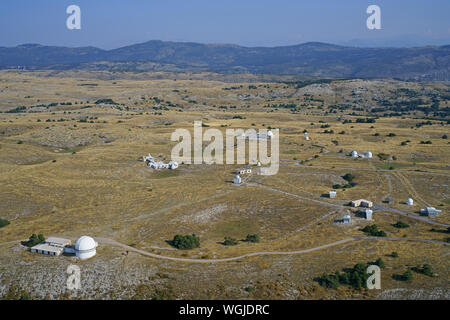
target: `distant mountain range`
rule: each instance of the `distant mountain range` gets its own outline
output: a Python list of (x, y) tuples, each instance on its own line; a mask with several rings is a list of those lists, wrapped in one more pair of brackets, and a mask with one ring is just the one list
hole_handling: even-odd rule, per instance
[(291, 74), (322, 77), (357, 78), (395, 78), (411, 80), (431, 80), (450, 81), (450, 45), (407, 48), (360, 48), (313, 42), (290, 46), (270, 47), (248, 47), (224, 44), (206, 44), (183, 42), (169, 42), (154, 40), (143, 43), (127, 46), (111, 50), (104, 50), (93, 47), (81, 47), (75, 48), (27, 44), (14, 47), (0, 47), (0, 69), (23, 67), (30, 69), (107, 69), (129, 71), (145, 71), (149, 70), (168, 71), (189, 71), (196, 72), (205, 71), (221, 73)]

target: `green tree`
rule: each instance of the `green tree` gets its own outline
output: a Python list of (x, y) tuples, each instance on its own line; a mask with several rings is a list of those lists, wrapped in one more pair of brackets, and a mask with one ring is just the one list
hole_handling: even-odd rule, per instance
[(237, 245), (238, 243), (238, 242), (235, 238), (229, 237), (225, 237), (224, 240), (223, 244), (227, 246), (233, 245)]
[(353, 175), (350, 173), (346, 173), (342, 178), (347, 181), (350, 182), (355, 178), (354, 175)]
[(394, 227), (399, 228), (408, 228), (409, 226), (410, 225), (406, 223), (401, 221), (399, 221), (393, 225)]
[(430, 265), (428, 264), (424, 264), (422, 269), (422, 273), (428, 276), (433, 276), (433, 273)]
[(0, 218), (0, 228), (4, 227), (10, 224), (10, 221), (9, 221), (5, 219)]
[(175, 247), (179, 249), (189, 249), (198, 248), (200, 245), (200, 239), (195, 234), (189, 235), (181, 235), (177, 234), (171, 242), (171, 244)]
[(37, 245), (39, 243), (40, 243), (38, 236), (36, 234), (32, 234), (29, 238), (28, 242), (25, 244), (30, 247)]
[(413, 278), (413, 274), (411, 270), (409, 268), (403, 275), (404, 280), (407, 281), (411, 281)]
[(251, 242), (256, 243), (260, 241), (260, 236), (257, 234), (247, 234), (246, 239), (245, 239), (247, 242)]
[(375, 265), (376, 265), (382, 269), (386, 268), (385, 267), (385, 264), (383, 260), (380, 258), (379, 258), (375, 261)]

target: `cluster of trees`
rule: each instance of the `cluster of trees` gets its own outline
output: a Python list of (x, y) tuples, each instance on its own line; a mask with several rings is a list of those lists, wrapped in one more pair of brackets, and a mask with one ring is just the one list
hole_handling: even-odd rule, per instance
[[(256, 243), (260, 241), (260, 236), (257, 234), (247, 234), (246, 238), (243, 240), (241, 241)], [(232, 245), (236, 245), (238, 244), (238, 240), (234, 238), (228, 236), (224, 238), (224, 240), (223, 244), (227, 246)]]
[(241, 85), (239, 86), (235, 86), (222, 88), (222, 90), (236, 90), (241, 89), (244, 87)]
[(352, 181), (354, 180), (355, 176), (350, 173), (346, 173), (342, 178), (348, 182), (348, 183), (344, 185), (338, 184), (334, 184), (333, 187), (334, 189), (347, 188), (355, 187), (356, 183)]
[(350, 173), (347, 173), (343, 176), (342, 177), (343, 179), (349, 182), (352, 182), (355, 177), (355, 176)]
[(260, 236), (257, 234), (247, 234), (245, 241), (249, 242), (256, 243), (260, 241)]
[(236, 238), (229, 237), (225, 237), (224, 240), (223, 244), (227, 246), (237, 245), (238, 244), (238, 240), (234, 239)]
[[(351, 269), (347, 269), (342, 272), (337, 271), (333, 274), (323, 274), (318, 280), (319, 284), (325, 287), (335, 289), (342, 285), (348, 285), (356, 289), (367, 288), (367, 280), (370, 275), (367, 272), (367, 267), (371, 264), (358, 263)], [(378, 265), (380, 268), (384, 268), (384, 262), (380, 257), (374, 264)]]
[(406, 143), (412, 142), (410, 140), (406, 140), (401, 142), (401, 146), (404, 146), (408, 144)]
[(25, 112), (27, 108), (24, 106), (19, 106), (21, 107), (17, 107), (13, 109), (7, 111), (4, 113), (18, 113)]
[(406, 228), (410, 227), (409, 224), (406, 223), (401, 221), (396, 222), (398, 223), (393, 224), (394, 227), (399, 228)]
[(398, 253), (394, 251), (390, 254), (391, 257), (396, 258), (398, 257)]
[(298, 106), (294, 103), (290, 103), (286, 104), (280, 103), (282, 104), (268, 104), (263, 107), (268, 108), (275, 108), (275, 109), (279, 108), (290, 109), (296, 109), (297, 107)]
[(433, 273), (430, 265), (429, 264), (425, 264), (421, 267), (414, 267), (413, 270), (418, 273), (426, 275), (432, 277), (433, 275)]
[(10, 223), (11, 222), (6, 219), (0, 218), (0, 228), (4, 227), (10, 224)]
[(356, 123), (376, 123), (376, 120), (373, 118), (357, 118), (356, 121)]
[(32, 247), (45, 241), (45, 238), (43, 234), (37, 234), (39, 235), (33, 234), (29, 237), (29, 239), (25, 244), (26, 246), (31, 247)]
[(379, 230), (377, 225), (375, 224), (364, 227), (361, 231), (362, 231), (366, 233), (371, 236), (382, 237), (386, 237), (387, 235), (383, 230)]
[(401, 281), (411, 281), (413, 278), (413, 274), (411, 270), (411, 269), (408, 268), (408, 269), (405, 273), (400, 275), (398, 274), (396, 274), (392, 275), (393, 279)]
[(113, 100), (109, 98), (104, 98), (106, 99), (100, 99), (96, 101), (95, 100), (95, 104), (112, 104), (116, 105), (119, 104), (113, 101)]
[(200, 238), (194, 234), (190, 235), (181, 235), (177, 234), (171, 242), (172, 243), (170, 244), (179, 249), (191, 249), (200, 247)]

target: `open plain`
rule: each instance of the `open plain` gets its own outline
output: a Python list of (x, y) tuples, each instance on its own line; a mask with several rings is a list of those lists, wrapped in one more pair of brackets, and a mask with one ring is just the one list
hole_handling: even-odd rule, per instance
[[(450, 299), (448, 227), (450, 223), (449, 116), (450, 87), (442, 83), (421, 83), (392, 80), (332, 80), (303, 83), (289, 78), (247, 75), (218, 75), (211, 73), (130, 73), (91, 71), (0, 71), (0, 217), (11, 222), (0, 230), (0, 298), (17, 298), (25, 295), (32, 298), (83, 299), (334, 299), (338, 298), (399, 299)], [(174, 144), (169, 138), (176, 128), (192, 130), (194, 121), (202, 121), (206, 129), (280, 129), (280, 167), (277, 175), (264, 176), (253, 173), (240, 185), (232, 185), (234, 171), (243, 165), (180, 164), (177, 170), (159, 170), (148, 168), (140, 159), (147, 154), (169, 161)], [(52, 257), (31, 253), (20, 243), (34, 233), (73, 239), (85, 234), (98, 240), (97, 256), (81, 262), (69, 256)], [(317, 277), (382, 258), (385, 264), (381, 274), (381, 290), (354, 289), (344, 286), (333, 290), (318, 284)], [(200, 237), (201, 247), (190, 250), (178, 250), (169, 244), (175, 234), (193, 234)], [(66, 290), (66, 269), (69, 264), (77, 264), (81, 270), (81, 290)], [(348, 202), (366, 198), (374, 203), (373, 221), (367, 221)], [(430, 264), (434, 276), (415, 273), (412, 281), (398, 281), (394, 275), (424, 264)], [(387, 237), (370, 237), (360, 229), (375, 223)], [(420, 216), (420, 209), (431, 206), (443, 211), (436, 217)], [(373, 153), (373, 158), (351, 158), (352, 150)], [(260, 241), (255, 243), (243, 241), (248, 234), (259, 234)], [(223, 245), (225, 236), (238, 239), (237, 246)], [(352, 217), (352, 224), (336, 223), (347, 213)], [(343, 177), (349, 173), (354, 176), (351, 187)], [(337, 198), (324, 197), (332, 189), (337, 191)], [(408, 228), (394, 227), (398, 220), (408, 224)], [(405, 205), (408, 198), (414, 199), (414, 206)], [(304, 138), (305, 129), (311, 140)]]

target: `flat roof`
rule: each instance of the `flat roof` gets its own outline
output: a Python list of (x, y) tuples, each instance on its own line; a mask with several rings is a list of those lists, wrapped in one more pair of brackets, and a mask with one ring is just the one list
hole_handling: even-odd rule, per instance
[(57, 253), (62, 251), (63, 249), (64, 248), (48, 245), (50, 244), (44, 243), (42, 243), (32, 247), (31, 249), (38, 250), (46, 251), (49, 252), (53, 252)]
[(66, 239), (57, 237), (48, 237), (45, 242), (50, 243), (58, 244), (59, 245), (63, 246), (71, 242), (71, 240), (70, 239)]

